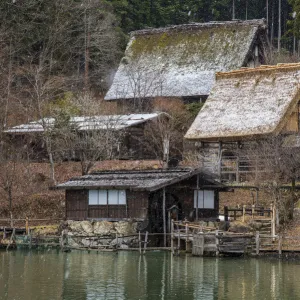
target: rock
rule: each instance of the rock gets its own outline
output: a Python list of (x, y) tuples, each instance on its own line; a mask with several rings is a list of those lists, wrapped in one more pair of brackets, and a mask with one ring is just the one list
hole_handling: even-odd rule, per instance
[(94, 234), (102, 236), (107, 235), (115, 234), (116, 233), (114, 223), (106, 221), (99, 221), (101, 222), (96, 222), (93, 227), (93, 230)]
[(120, 221), (120, 222), (115, 223), (115, 228), (117, 233), (121, 235), (127, 235), (134, 234), (136, 233), (137, 223), (135, 222)]
[(75, 233), (79, 234), (77, 233), (82, 233), (82, 229), (81, 222), (77, 221), (79, 222), (75, 221), (73, 221), (69, 223), (69, 227), (71, 231), (75, 234)]
[(237, 222), (233, 223), (230, 223), (230, 227), (228, 231), (230, 232), (241, 233), (247, 233), (251, 232), (251, 227), (246, 224), (242, 223), (238, 223)]
[(71, 247), (78, 248), (79, 246), (79, 244), (72, 238), (68, 238), (68, 246)]
[(263, 225), (263, 224), (258, 222), (252, 221), (251, 221), (249, 225), (250, 226), (252, 227), (254, 231), (260, 231), (262, 229)]
[(215, 223), (210, 221), (208, 223), (208, 227), (210, 227), (214, 228), (215, 227)]
[(125, 244), (121, 244), (120, 247), (122, 249), (128, 249), (129, 247), (129, 246)]
[(87, 221), (83, 221), (79, 223), (81, 223), (81, 225), (83, 232), (87, 234), (88, 235), (92, 235), (94, 231), (93, 224), (92, 226), (91, 222)]
[(229, 226), (229, 222), (221, 221), (219, 223), (219, 228), (218, 229), (223, 231), (227, 231), (227, 229), (228, 229), (230, 225)]
[(91, 241), (88, 239), (82, 239), (81, 242), (84, 247), (90, 247), (91, 245)]

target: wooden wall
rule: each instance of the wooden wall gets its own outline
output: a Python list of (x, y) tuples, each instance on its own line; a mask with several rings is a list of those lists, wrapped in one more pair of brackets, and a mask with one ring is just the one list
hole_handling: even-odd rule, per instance
[(86, 190), (66, 190), (66, 219), (71, 220), (86, 220), (88, 216), (88, 191)]
[(126, 191), (127, 205), (88, 205), (88, 190), (66, 190), (66, 218), (70, 220), (103, 219), (117, 220), (122, 219), (146, 219), (148, 212), (148, 192), (142, 192)]

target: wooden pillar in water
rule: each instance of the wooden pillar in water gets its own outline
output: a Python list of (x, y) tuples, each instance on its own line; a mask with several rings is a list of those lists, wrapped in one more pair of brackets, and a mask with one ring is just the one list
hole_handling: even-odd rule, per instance
[(218, 258), (219, 254), (219, 230), (216, 230), (215, 234), (216, 244), (216, 255)]
[(144, 255), (146, 252), (148, 241), (148, 231), (147, 231), (145, 236), (144, 247)]
[(171, 220), (171, 249), (173, 256), (174, 254), (174, 222), (175, 221)]
[(202, 234), (199, 234), (199, 255), (202, 256), (203, 256), (204, 252), (204, 233), (200, 233)]
[(142, 246), (141, 237), (141, 233), (139, 230), (139, 251), (140, 255), (142, 253), (141, 244)]
[(255, 239), (256, 247), (256, 255), (259, 255), (260, 241), (259, 230), (258, 232), (257, 230)]

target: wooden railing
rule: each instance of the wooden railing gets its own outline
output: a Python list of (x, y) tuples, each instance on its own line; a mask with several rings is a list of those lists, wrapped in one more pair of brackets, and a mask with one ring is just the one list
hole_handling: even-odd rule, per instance
[(31, 226), (39, 226), (54, 225), (58, 225), (64, 219), (31, 219), (27, 217), (28, 218), (20, 219), (16, 219), (6, 218), (0, 219), (0, 229), (2, 229), (2, 231), (5, 227), (6, 229), (13, 228), (17, 228), (21, 229), (23, 228), (27, 234), (30, 227)]
[(233, 208), (229, 208), (228, 206), (224, 206), (224, 215), (225, 221), (228, 221), (230, 217), (232, 219), (237, 221), (238, 217), (242, 218), (242, 221), (245, 222), (245, 218), (247, 215), (252, 217), (250, 218), (261, 217), (267, 217), (271, 219), (274, 213), (274, 208), (272, 205), (270, 208), (258, 207), (254, 205), (250, 206), (252, 207), (246, 207), (248, 206), (244, 205), (240, 208), (241, 207)]

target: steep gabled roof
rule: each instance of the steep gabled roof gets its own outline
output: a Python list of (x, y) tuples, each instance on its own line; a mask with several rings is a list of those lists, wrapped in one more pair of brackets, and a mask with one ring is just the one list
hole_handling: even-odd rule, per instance
[(220, 186), (222, 185), (209, 177), (199, 169), (192, 169), (186, 168), (184, 169), (154, 170), (145, 170), (137, 171), (133, 170), (113, 171), (107, 171), (97, 172), (84, 176), (73, 178), (66, 182), (56, 186), (55, 189), (128, 189), (136, 191), (155, 191), (167, 186), (171, 185), (189, 178), (200, 173), (200, 177), (212, 185)]
[(198, 23), (174, 26), (164, 28), (144, 30), (133, 32), (125, 53), (114, 79), (113, 83), (104, 100), (139, 98), (156, 97), (154, 96), (173, 97), (208, 95), (215, 81), (215, 72), (232, 70), (242, 67), (247, 63), (248, 57), (259, 34), (266, 37), (266, 25), (264, 20), (254, 20), (250, 21), (241, 21)]
[(240, 70), (226, 73), (218, 73), (217, 76), (216, 84), (205, 104), (184, 138), (203, 140), (207, 139), (222, 140), (222, 139), (246, 137), (274, 133), (279, 133), (283, 128), (299, 100), (300, 76), (300, 64), (280, 64), (276, 66), (262, 66), (258, 68), (249, 69), (245, 68)]
[[(87, 117), (83, 116), (79, 117), (71, 117), (69, 123), (73, 128), (79, 131), (97, 130), (106, 129), (117, 130), (124, 129), (128, 127), (137, 125), (159, 117), (161, 115), (166, 115), (163, 113), (153, 113), (149, 114), (139, 114), (117, 115), (109, 115), (91, 116)], [(6, 133), (13, 133), (17, 134), (24, 133), (35, 133), (44, 131), (44, 127), (48, 127), (50, 129), (55, 126), (55, 118), (45, 118), (40, 120), (12, 127), (12, 128), (5, 130)]]

